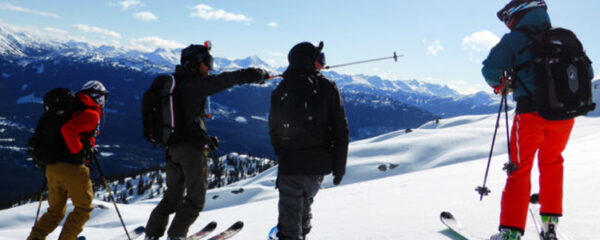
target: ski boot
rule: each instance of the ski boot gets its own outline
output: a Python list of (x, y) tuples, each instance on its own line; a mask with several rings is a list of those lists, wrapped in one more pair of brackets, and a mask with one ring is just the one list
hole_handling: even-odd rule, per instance
[(544, 240), (558, 240), (557, 234), (556, 232), (556, 228), (558, 224), (559, 218), (556, 216), (549, 216), (543, 215), (541, 216), (542, 220), (542, 231), (541, 235), (543, 236)]
[(499, 233), (495, 234), (490, 237), (490, 240), (521, 240), (521, 238), (522, 234), (519, 231), (511, 229), (503, 228), (502, 228)]

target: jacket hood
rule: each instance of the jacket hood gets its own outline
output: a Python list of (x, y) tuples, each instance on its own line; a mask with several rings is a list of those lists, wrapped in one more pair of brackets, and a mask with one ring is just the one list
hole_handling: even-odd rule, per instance
[(515, 29), (518, 29), (522, 27), (533, 27), (539, 30), (542, 30), (550, 28), (551, 26), (550, 18), (546, 10), (541, 8), (536, 8), (524, 14), (517, 25), (516, 24)]
[(103, 114), (102, 110), (99, 104), (98, 104), (88, 95), (84, 93), (80, 92), (75, 96), (83, 103), (83, 104), (91, 108), (96, 111), (102, 116)]

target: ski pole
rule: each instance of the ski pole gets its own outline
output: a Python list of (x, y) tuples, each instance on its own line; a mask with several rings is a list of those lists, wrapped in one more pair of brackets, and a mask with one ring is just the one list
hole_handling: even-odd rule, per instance
[(508, 162), (504, 165), (503, 170), (507, 170), (508, 175), (510, 175), (518, 169), (517, 165), (511, 161), (511, 155), (509, 133), (509, 128), (508, 123), (509, 125), (508, 118), (508, 106), (507, 99), (505, 96), (504, 101), (505, 109), (506, 131), (507, 144)]
[(403, 57), (405, 55), (397, 55), (395, 51), (393, 54), (393, 56), (389, 57), (385, 57), (373, 59), (359, 61), (341, 64), (330, 66), (325, 66), (324, 69), (328, 69), (346, 66), (360, 64), (365, 63), (378, 61), (390, 59), (394, 59), (395, 62), (397, 62), (399, 57)]
[(91, 153), (93, 159), (98, 171), (109, 194), (109, 197), (112, 201), (119, 218), (122, 225), (124, 229), (128, 239), (131, 240), (131, 238), (125, 224), (118, 208), (114, 197), (112, 191), (109, 186), (106, 179), (95, 153)]
[(488, 195), (491, 191), (486, 186), (487, 179), (492, 156), (496, 138), (498, 129), (503, 106), (505, 101), (506, 96), (503, 93), (500, 105), (497, 116), (493, 138), (489, 155), (486, 169), (484, 178), (483, 185), (476, 188), (476, 190), (480, 195), (480, 201), (482, 201), (484, 195)]
[[(397, 55), (397, 53), (395, 51), (393, 55), (394, 56), (365, 60), (359, 61), (342, 64), (335, 65), (331, 66), (325, 66), (324, 69), (328, 69), (346, 66), (359, 64), (378, 61), (389, 59), (394, 59), (396, 63), (397, 62), (399, 57), (403, 57), (405, 55)], [(281, 77), (283, 76), (282, 74), (278, 74), (278, 75), (269, 76), (268, 80), (269, 79), (272, 79)]]
[(43, 183), (39, 198), (37, 211), (34, 224), (38, 222), (39, 215), (41, 207), (41, 206), (43, 199), (43, 194), (46, 188), (47, 184), (47, 180), (45, 176), (44, 177)]
[[(504, 99), (505, 111), (504, 109), (505, 114), (506, 132), (507, 145), (508, 161), (504, 166), (503, 169), (507, 171), (508, 175), (510, 175), (517, 170), (517, 165), (511, 161), (511, 155), (509, 133), (508, 108), (508, 101), (506, 96)], [(508, 95), (509, 89), (511, 87), (512, 83), (512, 70), (510, 75), (508, 71), (504, 71), (504, 74), (503, 74), (506, 79), (507, 83), (505, 83), (505, 90), (503, 93), (504, 95)]]
[(279, 78), (283, 76), (282, 74), (278, 74), (278, 75), (269, 76), (268, 79), (270, 79)]
[(501, 114), (503, 106), (504, 104), (504, 109), (506, 124), (507, 151), (508, 153), (508, 163), (505, 164), (503, 168), (510, 175), (516, 170), (517, 166), (511, 161), (510, 152), (509, 132), (508, 121), (508, 103), (507, 96), (511, 87), (512, 83), (512, 77), (508, 71), (504, 71), (503, 74), (502, 79), (504, 83), (503, 89), (500, 92), (502, 96), (496, 122), (492, 143), (489, 156), (485, 174), (483, 186), (479, 186), (475, 189), (480, 195), (480, 201), (482, 200), (484, 195), (488, 195), (490, 192), (489, 188), (485, 187), (486, 183), (494, 147)]

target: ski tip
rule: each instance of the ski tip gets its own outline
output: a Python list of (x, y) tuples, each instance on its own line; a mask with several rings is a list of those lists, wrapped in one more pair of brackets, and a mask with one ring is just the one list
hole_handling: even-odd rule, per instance
[(442, 213), (441, 211), (440, 218), (443, 219), (454, 219), (454, 217), (450, 212), (444, 211)]
[(243, 221), (239, 221), (235, 223), (234, 222), (233, 228), (242, 228), (244, 226), (244, 222)]
[(530, 203), (534, 204), (538, 204), (539, 202), (539, 194), (537, 193), (535, 193), (531, 195), (530, 199)]
[(145, 232), (145, 228), (144, 226), (140, 226), (134, 229), (134, 232), (138, 234), (143, 233)]
[(217, 222), (215, 221), (210, 222), (207, 226), (207, 228), (212, 228), (212, 229), (216, 228), (217, 224)]

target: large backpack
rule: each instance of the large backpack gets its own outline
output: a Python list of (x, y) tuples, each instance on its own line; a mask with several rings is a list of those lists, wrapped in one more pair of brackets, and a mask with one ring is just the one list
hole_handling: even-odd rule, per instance
[[(324, 93), (320, 81), (324, 80), (316, 76), (308, 76), (312, 80), (300, 79), (284, 79), (273, 93), (269, 118), (271, 129), (277, 137), (275, 144), (282, 149), (293, 150), (301, 150), (328, 146), (331, 141), (329, 131), (327, 124), (327, 110)], [(306, 78), (307, 76), (300, 76), (300, 78)]]
[(76, 114), (82, 110), (88, 107), (76, 97), (74, 92), (68, 89), (62, 88), (51, 89), (43, 98), (44, 112), (40, 119), (33, 135), (30, 139), (28, 145), (29, 151), (31, 151), (34, 162), (42, 166), (54, 163), (60, 162), (81, 163), (81, 161), (76, 159), (67, 147), (61, 131), (62, 126)]
[(171, 137), (175, 131), (175, 104), (174, 95), (176, 88), (176, 83), (175, 78), (171, 75), (162, 75), (154, 79), (150, 88), (144, 93), (142, 101), (143, 134), (145, 139), (154, 145), (167, 146)]
[[(590, 68), (592, 62), (585, 53), (581, 43), (572, 31), (562, 28), (553, 28), (537, 33), (525, 28), (517, 29), (531, 39), (532, 43), (524, 48), (520, 53), (530, 48), (532, 53), (532, 60), (516, 67), (515, 72), (522, 70), (532, 65), (534, 70), (536, 93), (532, 93), (524, 84), (520, 84), (533, 100), (537, 112), (544, 118), (548, 120), (564, 120), (573, 118), (584, 114), (595, 109), (595, 104), (592, 100), (592, 88)], [(517, 77), (517, 83), (521, 81)]]

